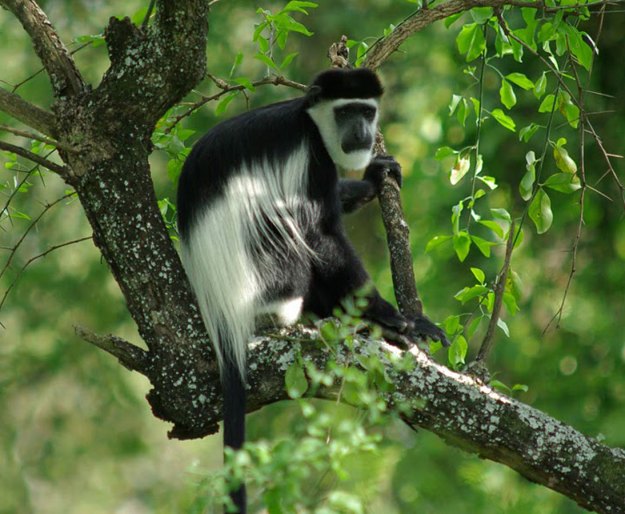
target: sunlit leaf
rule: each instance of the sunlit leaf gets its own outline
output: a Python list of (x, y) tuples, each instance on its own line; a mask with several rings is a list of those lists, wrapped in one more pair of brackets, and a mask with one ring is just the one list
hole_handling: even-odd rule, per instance
[(509, 109), (515, 105), (517, 101), (516, 96), (513, 89), (511, 85), (508, 81), (504, 79), (501, 84), (499, 92), (501, 101), (504, 106)]
[(514, 72), (506, 75), (506, 79), (511, 82), (524, 89), (525, 90), (529, 90), (535, 87), (534, 83), (522, 73)]
[(537, 193), (530, 205), (529, 210), (529, 215), (536, 227), (538, 234), (543, 234), (551, 227), (553, 219), (553, 214), (551, 208), (551, 202), (549, 197), (545, 191), (541, 188)]
[(469, 62), (479, 57), (483, 53), (486, 48), (486, 43), (483, 31), (482, 26), (473, 23), (464, 25), (461, 30), (456, 39), (457, 46), (460, 53), (466, 56), (466, 61)]
[(453, 246), (459, 260), (462, 262), (465, 260), (469, 252), (471, 244), (471, 239), (468, 233), (464, 231), (461, 231), (453, 236)]
[(514, 132), (516, 131), (516, 126), (514, 120), (509, 116), (505, 114), (502, 110), (497, 108), (492, 111), (491, 114), (495, 120), (505, 128)]

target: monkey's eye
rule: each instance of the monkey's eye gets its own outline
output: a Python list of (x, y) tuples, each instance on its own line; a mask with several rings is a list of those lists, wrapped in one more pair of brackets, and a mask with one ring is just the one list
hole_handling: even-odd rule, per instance
[(336, 119), (341, 121), (347, 119), (350, 115), (350, 109), (347, 107), (339, 107), (334, 110), (335, 117)]
[(375, 117), (376, 113), (376, 109), (371, 106), (367, 106), (362, 108), (362, 114), (365, 119), (372, 122)]

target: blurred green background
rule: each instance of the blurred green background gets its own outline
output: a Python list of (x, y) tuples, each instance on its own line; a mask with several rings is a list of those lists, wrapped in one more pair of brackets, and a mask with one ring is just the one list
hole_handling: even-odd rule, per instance
[[(222, 460), (220, 434), (200, 441), (167, 440), (168, 425), (152, 417), (144, 397), (150, 387), (146, 379), (121, 367), (114, 359), (77, 339), (72, 327), (79, 324), (99, 333), (113, 333), (139, 344), (139, 338), (116, 284), (90, 241), (60, 249), (33, 263), (14, 285), (0, 313), (0, 513), (129, 514), (190, 512), (200, 474), (218, 468)], [(609, 445), (625, 447), (625, 333), (620, 325), (625, 318), (625, 228), (622, 194), (609, 177), (594, 145), (586, 144), (588, 182), (612, 199), (588, 192), (575, 276), (558, 329), (545, 330), (562, 300), (571, 265), (571, 250), (579, 217), (579, 195), (552, 195), (554, 222), (552, 229), (540, 237), (529, 227), (512, 263), (524, 283), (521, 313), (507, 318), (512, 337), (498, 333), (490, 368), (503, 383), (530, 386), (519, 398)], [(386, 89), (382, 124), (388, 148), (404, 167), (403, 203), (410, 226), (418, 285), (428, 313), (435, 320), (466, 311), (452, 296), (472, 281), (470, 266), (481, 267), (492, 280), (501, 263), (501, 255), (488, 261), (474, 248), (465, 263), (459, 263), (450, 245), (426, 255), (424, 247), (435, 234), (450, 234), (451, 206), (470, 193), (469, 181), (450, 186), (447, 162), (432, 158), (438, 146), (460, 147), (475, 141), (475, 125), (460, 126), (447, 112), (452, 93), (477, 95), (454, 42), (462, 21), (448, 29), (439, 23), (412, 37), (380, 70)], [(398, 422), (387, 427), (381, 452), (355, 460), (349, 488), (366, 498), (371, 513), (574, 513), (583, 511), (562, 496), (530, 483), (509, 469), (461, 452), (426, 432), (414, 433)], [(287, 50), (300, 52), (288, 77), (304, 83), (327, 64), (326, 49), (343, 34), (369, 42), (413, 11), (415, 3), (387, 0), (325, 2), (302, 21), (315, 33), (311, 38), (290, 36)], [(625, 68), (622, 64), (624, 13), (613, 13), (604, 20), (589, 89), (607, 95), (589, 94), (588, 111), (610, 111), (591, 118), (610, 153), (625, 154)], [(252, 58), (255, 48), (252, 39), (257, 7), (277, 9), (287, 2), (219, 1), (212, 8), (207, 53), (208, 71), (227, 78), (238, 51), (245, 56), (237, 74), (260, 79), (264, 65)], [(540, 137), (526, 144), (492, 121), (483, 126), (481, 146), (488, 174), (496, 177), (499, 187), (482, 208), (503, 207), (519, 216), (524, 207), (517, 186), (525, 170), (525, 152), (542, 149)], [(47, 108), (51, 90), (23, 30), (7, 11), (0, 10), (0, 83), (8, 89), (35, 75), (17, 90), (24, 97)], [(91, 234), (78, 201), (63, 201), (49, 210), (20, 246), (9, 271), (0, 278), (0, 299), (16, 279), (21, 265), (52, 246)], [(133, 15), (149, 2), (58, 0), (40, 2), (67, 43), (79, 36), (101, 33), (111, 15)], [(0, 216), (0, 267), (31, 222), (48, 204), (63, 195), (67, 187), (51, 174), (32, 176), (11, 201), (11, 216)], [(383, 296), (393, 298), (383, 231), (376, 204), (345, 219), (353, 239)], [(251, 438), (288, 434), (294, 411), (289, 403), (272, 406), (250, 416)], [(83, 48), (75, 57), (83, 75), (95, 86), (108, 65), (106, 50), (103, 46)], [(0, 204), (3, 208), (29, 164), (0, 155), (0, 178)], [(202, 133), (219, 119), (247, 108), (247, 100), (240, 94), (220, 117), (210, 103), (183, 124)], [(156, 150), (152, 158), (154, 180), (159, 197), (175, 197), (175, 186), (167, 177), (167, 154)], [(267, 85), (248, 97), (252, 107), (300, 94), (295, 90)], [(525, 125), (538, 116), (530, 93), (516, 92), (520, 102), (510, 113)], [(534, 80), (543, 72), (539, 62), (528, 57), (523, 64), (503, 60), (497, 65), (505, 72), (521, 71)], [(499, 78), (492, 70), (486, 70), (484, 104), (498, 102)], [(354, 409), (327, 406), (337, 418), (359, 415)], [(573, 150), (578, 134), (557, 125)], [(584, 29), (596, 36), (601, 21), (593, 17)], [(207, 80), (197, 90), (210, 95), (217, 89)], [(471, 342), (470, 353), (476, 352), (480, 339)], [(623, 178), (623, 164), (617, 161), (617, 170)], [(0, 125), (10, 121), (0, 112)]]

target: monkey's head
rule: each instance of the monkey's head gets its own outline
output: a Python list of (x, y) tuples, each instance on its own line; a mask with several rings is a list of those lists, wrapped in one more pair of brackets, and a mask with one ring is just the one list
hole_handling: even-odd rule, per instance
[(367, 166), (372, 158), (378, 119), (379, 102), (383, 89), (377, 75), (370, 70), (362, 68), (354, 70), (333, 69), (323, 72), (315, 78), (306, 95), (307, 112), (315, 123), (321, 135), (325, 147), (335, 164), (346, 169), (361, 169)]

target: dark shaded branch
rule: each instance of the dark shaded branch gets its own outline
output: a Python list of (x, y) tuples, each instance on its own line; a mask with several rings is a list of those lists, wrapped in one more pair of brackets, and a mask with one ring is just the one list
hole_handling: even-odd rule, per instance
[(85, 84), (70, 54), (61, 40), (49, 19), (34, 0), (0, 0), (0, 4), (10, 10), (18, 19), (32, 40), (35, 50), (50, 78), (54, 94), (57, 98), (79, 94), (84, 90)]
[(109, 353), (118, 359), (120, 363), (130, 370), (142, 372), (146, 371), (148, 360), (148, 355), (146, 351), (134, 345), (123, 339), (113, 335), (98, 335), (80, 326), (75, 326), (74, 329), (77, 336), (88, 342)]
[[(391, 271), (395, 295), (400, 312), (405, 316), (411, 319), (416, 319), (422, 315), (423, 307), (417, 291), (409, 239), (409, 227), (404, 217), (399, 188), (395, 180), (386, 174), (383, 180), (382, 188), (378, 197), (389, 250)], [(349, 50), (347, 46), (347, 36), (343, 35), (339, 42), (331, 44), (328, 55), (333, 67), (341, 68), (350, 67), (349, 60)], [(374, 154), (385, 155), (386, 151), (383, 134), (378, 129), (374, 149)]]
[(52, 137), (56, 137), (55, 116), (51, 113), (41, 108), (22, 99), (19, 95), (12, 93), (0, 88), (0, 110), (8, 114), (15, 119), (37, 130), (42, 133)]
[(42, 142), (68, 152), (76, 152), (79, 150), (63, 143), (38, 134), (18, 129), (8, 126), (4, 125), (0, 125), (0, 132), (5, 131), (21, 137), (38, 141)]
[(511, 261), (512, 252), (514, 247), (514, 243), (516, 235), (514, 219), (510, 225), (504, 260), (500, 273), (498, 275), (494, 290), (494, 302), (493, 309), (487, 330), (475, 360), (477, 362), (485, 361), (488, 357), (492, 348), (494, 336), (501, 313), (504, 293)]
[(0, 141), (0, 150), (14, 153), (32, 161), (62, 176), (66, 176), (68, 172), (68, 168), (64, 166), (54, 163), (21, 147)]

